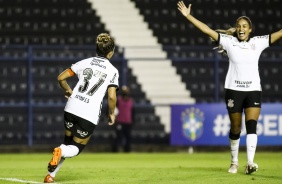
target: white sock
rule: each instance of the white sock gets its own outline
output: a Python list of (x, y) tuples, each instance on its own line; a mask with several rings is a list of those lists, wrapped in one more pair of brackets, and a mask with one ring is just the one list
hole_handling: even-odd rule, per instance
[(78, 147), (77, 147), (73, 145), (66, 145), (62, 144), (60, 147), (62, 151), (62, 157), (66, 158), (70, 158), (76, 156), (79, 152), (79, 151)]
[(240, 138), (236, 140), (233, 140), (229, 139), (230, 144), (231, 156), (231, 163), (232, 163), (238, 164), (238, 158), (239, 148)]
[(50, 176), (55, 177), (57, 172), (58, 172), (60, 168), (65, 160), (66, 159), (62, 157), (57, 167), (53, 172), (49, 172)]
[(255, 155), (256, 148), (257, 144), (257, 134), (247, 134), (246, 139), (247, 155), (247, 156), (248, 163), (253, 163)]

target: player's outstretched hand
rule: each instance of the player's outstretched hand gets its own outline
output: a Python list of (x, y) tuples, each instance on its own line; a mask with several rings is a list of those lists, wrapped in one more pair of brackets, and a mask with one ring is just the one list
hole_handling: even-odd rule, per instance
[(178, 9), (183, 15), (183, 16), (187, 17), (186, 16), (190, 14), (191, 8), (191, 4), (189, 4), (188, 9), (186, 6), (183, 1), (180, 1), (176, 4), (178, 5)]
[(115, 122), (115, 114), (109, 114), (108, 120), (108, 122), (109, 120), (108, 125), (113, 125)]

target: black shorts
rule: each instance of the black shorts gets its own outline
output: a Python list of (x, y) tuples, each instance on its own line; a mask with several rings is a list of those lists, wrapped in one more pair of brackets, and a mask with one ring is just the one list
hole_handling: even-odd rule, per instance
[(227, 89), (225, 89), (225, 99), (226, 107), (229, 113), (243, 112), (243, 108), (244, 109), (251, 107), (256, 107), (260, 108), (261, 106), (262, 96), (262, 92), (260, 91), (238, 91)]
[(65, 123), (64, 125), (66, 130), (67, 130), (71, 131), (73, 136), (83, 139), (87, 138), (87, 137), (91, 136), (96, 126), (95, 124), (91, 123), (91, 122), (73, 114), (66, 112), (64, 112), (64, 119)]

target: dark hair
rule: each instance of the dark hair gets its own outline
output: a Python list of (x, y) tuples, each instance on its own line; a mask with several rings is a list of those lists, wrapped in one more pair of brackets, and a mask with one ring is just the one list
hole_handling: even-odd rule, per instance
[(243, 19), (247, 21), (251, 29), (252, 27), (252, 23), (249, 17), (245, 16), (243, 16), (239, 17), (236, 21), (236, 25), (237, 24), (239, 20)]
[(109, 34), (105, 33), (102, 33), (98, 35), (96, 41), (96, 52), (98, 56), (106, 57), (109, 52), (113, 51), (115, 47), (114, 40)]
[[(216, 32), (225, 34), (235, 36), (233, 37), (237, 37), (236, 28), (236, 26), (239, 20), (240, 21), (242, 19), (246, 20), (248, 23), (251, 29), (252, 29), (252, 23), (249, 17), (245, 16), (243, 16), (239, 17), (236, 21), (236, 23), (235, 27), (230, 27), (230, 28), (226, 30), (220, 29), (215, 30)], [(216, 49), (218, 53), (220, 53), (224, 55), (227, 55), (226, 51), (223, 49), (221, 45), (218, 45), (220, 46), (213, 48)], [(218, 42), (215, 43), (218, 44)], [(214, 41), (213, 39), (212, 41)]]
[(253, 29), (252, 24), (252, 23), (249, 17), (245, 16), (243, 16), (239, 17), (236, 21), (236, 23), (234, 27), (230, 27), (230, 28), (226, 30), (220, 29), (214, 30), (217, 31), (219, 33), (221, 33), (234, 36), (235, 37), (237, 37), (236, 30), (236, 26), (238, 22), (242, 19), (246, 20), (248, 23), (251, 29), (252, 27)]

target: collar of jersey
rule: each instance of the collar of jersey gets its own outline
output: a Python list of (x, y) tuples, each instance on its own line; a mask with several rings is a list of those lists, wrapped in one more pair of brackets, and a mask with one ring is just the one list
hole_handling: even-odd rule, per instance
[[(108, 60), (109, 59), (101, 56), (96, 56), (97, 58), (104, 59)], [(104, 62), (103, 59), (102, 61)]]

